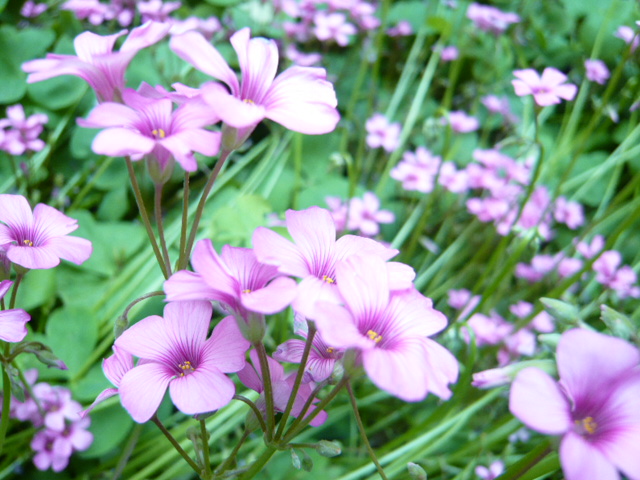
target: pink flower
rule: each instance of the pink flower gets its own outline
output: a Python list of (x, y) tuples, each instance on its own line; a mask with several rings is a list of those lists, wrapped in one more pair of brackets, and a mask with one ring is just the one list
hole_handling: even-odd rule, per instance
[(520, 96), (533, 95), (536, 103), (540, 106), (547, 106), (561, 103), (561, 99), (569, 101), (574, 99), (577, 92), (577, 87), (569, 83), (564, 83), (567, 79), (566, 75), (556, 69), (547, 66), (540, 77), (535, 70), (531, 69), (517, 70), (513, 72), (517, 79), (512, 81), (516, 95)]
[(424, 147), (420, 146), (413, 152), (408, 151), (403, 154), (402, 160), (391, 170), (390, 174), (391, 178), (402, 182), (402, 187), (408, 191), (418, 191), (424, 193), (428, 193), (432, 191), (434, 187), (434, 179), (438, 172), (442, 160), (441, 157), (434, 155)]
[(454, 46), (448, 46), (444, 48), (443, 47), (441, 54), (441, 60), (444, 62), (450, 62), (455, 60), (459, 57), (459, 53), (458, 49)]
[(640, 461), (637, 454), (640, 441), (640, 352), (632, 345), (623, 340), (587, 330), (573, 329), (563, 334), (557, 347), (557, 362), (560, 381), (556, 381), (543, 371), (534, 367), (526, 368), (519, 373), (512, 385), (509, 404), (511, 412), (528, 427), (544, 434), (562, 436), (559, 453), (564, 474), (567, 480), (582, 480), (586, 478), (596, 478), (600, 480), (618, 480), (618, 470), (631, 479), (640, 478)]
[(108, 388), (102, 391), (91, 405), (80, 413), (81, 417), (85, 417), (89, 413), (100, 403), (120, 393), (118, 389), (125, 374), (134, 367), (133, 358), (131, 354), (113, 345), (113, 354), (108, 358), (103, 360), (102, 365), (103, 371), (108, 380), (117, 388)]
[(453, 111), (449, 113), (448, 117), (442, 119), (442, 125), (450, 125), (451, 129), (455, 132), (460, 133), (466, 133), (474, 131), (479, 128), (479, 124), (478, 120), (474, 117), (468, 115), (463, 111)]
[(414, 289), (392, 292), (389, 284), (387, 267), (380, 257), (369, 255), (354, 255), (339, 263), (336, 269), (337, 287), (341, 295), (344, 306), (326, 302), (318, 302), (310, 319), (314, 320), (326, 344), (333, 348), (356, 350), (368, 376), (378, 387), (405, 401), (422, 401), (430, 391), (444, 400), (452, 395), (447, 385), (456, 381), (458, 373), (457, 361), (453, 355), (433, 340), (427, 338), (443, 329), (447, 322), (443, 314), (433, 309), (431, 300), (423, 296)]
[(99, 102), (110, 101), (118, 101), (125, 86), (124, 74), (133, 57), (142, 49), (156, 43), (164, 37), (169, 29), (170, 25), (149, 22), (132, 30), (118, 52), (113, 52), (114, 45), (118, 38), (126, 34), (126, 30), (107, 36), (100, 36), (90, 32), (85, 32), (77, 36), (74, 41), (75, 50), (79, 56), (54, 54), (47, 54), (45, 59), (32, 60), (22, 65), (23, 70), (30, 74), (27, 79), (28, 84), (56, 77), (62, 75), (70, 75), (77, 76), (85, 80), (95, 91)]
[(401, 127), (399, 122), (390, 123), (384, 115), (376, 112), (372, 117), (367, 120), (365, 126), (367, 133), (366, 141), (368, 146), (373, 149), (382, 147), (386, 151), (390, 153), (397, 149), (399, 146)]
[(577, 202), (569, 201), (564, 197), (560, 196), (556, 200), (553, 213), (554, 217), (557, 222), (566, 224), (570, 229), (574, 230), (583, 225), (585, 220), (582, 205)]
[(483, 480), (493, 480), (498, 478), (504, 471), (504, 464), (501, 460), (496, 460), (487, 467), (481, 465), (476, 467), (474, 471), (478, 477), (479, 477)]
[(408, 36), (413, 34), (413, 29), (410, 23), (405, 20), (401, 20), (395, 25), (387, 30), (387, 35), (391, 37)]
[(0, 119), (0, 134), (4, 133), (4, 140), (0, 140), (0, 150), (4, 150), (13, 155), (21, 155), (27, 151), (39, 151), (44, 148), (45, 142), (38, 137), (43, 132), (43, 125), (48, 122), (48, 116), (45, 114), (36, 114), (26, 117), (23, 106), (19, 104), (7, 107), (7, 119)]
[(583, 256), (588, 259), (592, 258), (598, 254), (605, 246), (605, 238), (601, 235), (595, 235), (592, 239), (590, 244), (585, 241), (578, 243), (576, 247), (577, 251)]
[[(27, 334), (26, 324), (31, 318), (27, 312), (21, 309), (10, 309), (0, 311), (0, 340), (7, 342), (19, 342), (23, 340)], [(6, 294), (13, 284), (13, 282), (9, 280), (4, 280), (0, 282), (0, 301), (4, 298)]]
[(606, 65), (602, 60), (594, 59), (589, 59), (585, 61), (586, 76), (588, 80), (593, 81), (602, 85), (606, 83), (607, 79), (610, 77), (610, 73)]
[(335, 93), (332, 84), (326, 80), (326, 71), (321, 68), (293, 66), (276, 77), (278, 62), (278, 50), (274, 41), (261, 38), (250, 39), (250, 28), (245, 28), (232, 35), (231, 42), (238, 56), (242, 75), (240, 82), (218, 51), (199, 34), (190, 32), (171, 38), (170, 48), (181, 58), (203, 72), (225, 83), (229, 87), (230, 93), (221, 87), (205, 89), (204, 97), (214, 112), (228, 125), (239, 130), (233, 146), (247, 138), (255, 126), (266, 117), (291, 130), (307, 134), (323, 134), (333, 131), (339, 119)]
[[(513, 325), (507, 322), (493, 310), (489, 316), (479, 313), (472, 315), (467, 322), (468, 327), (472, 329), (477, 346), (490, 345), (496, 345), (505, 340), (509, 334), (513, 331)], [(465, 337), (469, 337), (468, 333), (464, 331)], [(466, 341), (469, 342), (470, 338), (466, 338)]]
[(622, 260), (621, 254), (618, 251), (612, 250), (603, 252), (599, 258), (593, 263), (592, 267), (596, 274), (596, 280), (604, 286), (616, 291), (620, 298), (632, 297), (636, 298), (640, 297), (640, 288), (634, 284), (637, 282), (637, 275), (631, 267), (626, 265), (620, 267)]
[(95, 153), (111, 156), (132, 156), (132, 160), (141, 160), (146, 154), (156, 161), (161, 173), (170, 168), (175, 158), (185, 171), (196, 171), (198, 166), (193, 151), (209, 156), (217, 155), (220, 144), (220, 133), (210, 131), (203, 128), (218, 121), (206, 105), (195, 102), (184, 103), (174, 111), (172, 101), (167, 98), (149, 98), (129, 88), (122, 92), (123, 103), (104, 102), (93, 109), (87, 119), (77, 119), (80, 126), (91, 128), (106, 128), (95, 137), (92, 148)]
[(346, 21), (346, 16), (341, 13), (328, 13), (323, 11), (319, 11), (314, 15), (313, 19), (315, 26), (313, 31), (318, 40), (323, 41), (333, 40), (339, 45), (343, 47), (349, 45), (349, 36), (357, 33), (356, 27)]
[(363, 236), (372, 237), (378, 234), (380, 230), (379, 224), (389, 224), (395, 222), (395, 215), (390, 210), (380, 210), (380, 201), (374, 193), (370, 192), (366, 192), (362, 199), (356, 197), (351, 199), (349, 204), (347, 229), (352, 230), (358, 230)]
[(34, 18), (38, 16), (48, 9), (48, 5), (43, 3), (37, 3), (31, 0), (27, 0), (24, 4), (20, 11), (21, 15), (27, 18)]
[(144, 0), (142, 1), (138, 1), (136, 6), (141, 16), (141, 21), (144, 22), (150, 21), (159, 22), (167, 22), (169, 19), (169, 15), (174, 11), (180, 8), (182, 2), (178, 1), (163, 2), (162, 0)]
[(521, 19), (517, 14), (510, 12), (504, 12), (496, 8), (491, 6), (472, 3), (467, 10), (467, 16), (475, 25), (478, 29), (490, 32), (496, 35), (502, 34), (511, 24), (518, 23)]
[(60, 259), (65, 259), (79, 265), (88, 259), (92, 252), (91, 242), (85, 239), (66, 235), (78, 228), (77, 221), (44, 204), (38, 204), (32, 212), (28, 202), (25, 197), (18, 195), (0, 194), (0, 220), (4, 225), (0, 224), (0, 245), (4, 246), (8, 259), (14, 263), (28, 269), (46, 269), (55, 267), (60, 263)]
[(125, 331), (115, 342), (115, 346), (143, 360), (122, 376), (119, 389), (122, 404), (136, 422), (143, 423), (149, 420), (156, 411), (168, 386), (174, 406), (187, 415), (209, 412), (221, 408), (229, 403), (235, 392), (234, 383), (224, 374), (241, 370), (245, 364), (245, 355), (250, 343), (243, 338), (233, 317), (226, 317), (215, 327), (210, 337), (206, 339), (212, 312), (211, 304), (207, 302), (173, 302), (165, 306), (164, 317), (154, 316), (146, 317)]
[(636, 34), (635, 30), (631, 27), (623, 25), (618, 28), (614, 34), (617, 37), (621, 39), (626, 43), (631, 46), (631, 52), (633, 52), (637, 49), (640, 44), (640, 37)]

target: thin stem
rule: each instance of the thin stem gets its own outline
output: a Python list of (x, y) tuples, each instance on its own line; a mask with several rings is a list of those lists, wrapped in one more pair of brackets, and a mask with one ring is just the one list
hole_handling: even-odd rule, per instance
[(27, 273), (18, 273), (17, 276), (12, 288), (12, 292), (10, 301), (9, 305), (9, 309), (14, 309), (16, 301), (18, 289), (22, 280), (26, 274)]
[(261, 342), (253, 345), (258, 354), (262, 379), (263, 381), (266, 406), (266, 425), (267, 429), (265, 432), (268, 440), (272, 440), (275, 427), (275, 414), (273, 393), (273, 389), (266, 351), (263, 344)]
[[(11, 386), (9, 376), (7, 370), (7, 366), (4, 362), (2, 365), (3, 391), (2, 412), (0, 422), (0, 453), (2, 453), (7, 430), (8, 430), (11, 401)], [(4, 357), (7, 358), (10, 352), (10, 347), (9, 343), (5, 343), (4, 348)]]
[(135, 174), (132, 162), (129, 157), (125, 157), (127, 167), (132, 187), (138, 208), (150, 242), (158, 263), (166, 280), (169, 278), (168, 272), (165, 265), (152, 229), (149, 218)]
[(211, 480), (212, 476), (209, 443), (209, 434), (206, 425), (205, 420), (200, 420), (201, 433), (203, 445), (203, 460), (206, 478)]
[(157, 296), (165, 295), (165, 291), (154, 291), (149, 293), (145, 294), (138, 298), (134, 300), (128, 305), (123, 313), (123, 317), (127, 318), (130, 310), (137, 304), (140, 302), (152, 297)]
[(372, 461), (375, 465), (381, 478), (384, 480), (388, 480), (382, 467), (379, 462), (375, 453), (371, 446), (365, 431), (359, 412), (356, 399), (349, 381), (347, 381), (346, 386), (350, 399), (357, 425), (362, 439), (364, 443), (369, 455)]
[(177, 441), (171, 434), (157, 417), (155, 414), (151, 419), (158, 427), (173, 446), (178, 452), (198, 475), (201, 476), (202, 472), (201, 469), (180, 445)]
[[(179, 253), (179, 258), (176, 267), (176, 271), (182, 268), (186, 267), (187, 259), (185, 258), (186, 250), (185, 252), (186, 247), (188, 224), (189, 195), (190, 193), (190, 181), (189, 172), (185, 171), (183, 194), (183, 200), (182, 219), (180, 240)], [(184, 267), (182, 266), (184, 262)]]
[(194, 244), (198, 228), (208, 196), (214, 184), (217, 177), (225, 162), (232, 152), (232, 151), (223, 150), (210, 175), (204, 188), (196, 210), (194, 219), (184, 253), (185, 254), (179, 267), (179, 269), (184, 269)]
[(162, 194), (163, 184), (156, 184), (154, 190), (154, 211), (157, 230), (165, 266), (168, 275), (171, 276), (171, 263), (165, 237), (162, 215)]
[(279, 423), (277, 431), (274, 437), (276, 441), (281, 438), (283, 432), (297, 396), (298, 392), (305, 370), (312, 344), (316, 331), (315, 325), (311, 322), (310, 323), (308, 333), (302, 356), (293, 387), (287, 405)]
[(267, 446), (267, 449), (263, 453), (251, 466), (246, 472), (242, 475), (241, 480), (248, 480), (252, 479), (255, 475), (262, 471), (264, 467), (275, 453), (278, 449), (274, 446)]
[(119, 460), (117, 465), (113, 473), (112, 480), (117, 480), (121, 475), (137, 443), (141, 433), (144, 426), (143, 424), (138, 424), (133, 430)]
[(232, 397), (233, 399), (241, 401), (246, 404), (251, 408), (257, 419), (260, 424), (262, 431), (266, 433), (266, 425), (264, 421), (262, 413), (256, 405), (252, 401), (245, 397), (237, 394)]
[(231, 453), (227, 458), (216, 470), (216, 475), (223, 473), (232, 463), (235, 459), (239, 450), (249, 436), (251, 432), (245, 429), (242, 436), (234, 448)]

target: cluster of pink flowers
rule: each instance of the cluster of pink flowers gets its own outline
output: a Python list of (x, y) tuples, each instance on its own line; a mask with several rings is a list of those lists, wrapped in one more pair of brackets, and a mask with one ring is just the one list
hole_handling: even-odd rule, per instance
[(586, 478), (620, 479), (619, 471), (629, 478), (640, 478), (640, 465), (637, 454), (637, 447), (640, 443), (640, 351), (633, 345), (623, 340), (585, 329), (573, 329), (562, 334), (557, 349), (557, 365), (560, 382), (556, 381), (546, 373), (538, 368), (530, 367), (519, 372), (511, 387), (509, 404), (511, 412), (528, 427), (544, 434), (561, 436), (559, 451), (560, 461), (566, 480), (578, 480)]
[(503, 116), (506, 122), (513, 124), (517, 123), (518, 119), (512, 111), (510, 106), (509, 101), (506, 97), (499, 97), (495, 95), (491, 94), (492, 95), (487, 95), (481, 98), (481, 102), (487, 109), (490, 113), (494, 113), (499, 114)]
[(387, 152), (392, 152), (398, 148), (400, 143), (400, 135), (402, 127), (399, 122), (390, 123), (388, 119), (381, 113), (375, 113), (371, 118), (367, 119), (365, 126), (367, 132), (366, 143), (371, 149), (382, 148)]
[(494, 7), (489, 6), (476, 3), (471, 3), (467, 10), (467, 17), (474, 23), (475, 27), (481, 30), (489, 32), (495, 35), (499, 35), (505, 32), (508, 27), (512, 24), (519, 23), (521, 20), (517, 14), (510, 12), (504, 12)]
[(374, 193), (370, 192), (366, 192), (362, 198), (352, 197), (348, 202), (344, 202), (340, 197), (326, 197), (325, 201), (329, 207), (338, 232), (342, 232), (346, 230), (357, 232), (366, 237), (373, 237), (379, 234), (380, 228), (380, 224), (389, 224), (395, 222), (395, 215), (390, 210), (380, 210), (380, 201)]
[(49, 121), (47, 115), (41, 113), (32, 115), (27, 117), (21, 103), (7, 108), (6, 112), (7, 118), (0, 119), (0, 149), (12, 155), (21, 155), (29, 151), (37, 152), (44, 148), (45, 142), (39, 138), (43, 130), (43, 126)]
[(31, 447), (35, 453), (33, 460), (35, 466), (40, 470), (46, 470), (51, 469), (56, 472), (60, 472), (66, 468), (73, 451), (85, 451), (93, 443), (93, 435), (87, 430), (90, 425), (90, 418), (80, 418), (81, 405), (71, 398), (71, 392), (66, 388), (59, 386), (53, 386), (45, 382), (36, 382), (38, 374), (36, 369), (25, 372), (25, 376), (31, 387), (33, 397), (27, 395), (25, 401), (21, 402), (14, 398), (11, 404), (11, 417), (21, 421), (30, 421), (38, 430), (31, 442)]
[(26, 18), (35, 18), (42, 14), (48, 9), (48, 5), (44, 3), (38, 3), (32, 0), (29, 0), (25, 2), (20, 11), (21, 15)]

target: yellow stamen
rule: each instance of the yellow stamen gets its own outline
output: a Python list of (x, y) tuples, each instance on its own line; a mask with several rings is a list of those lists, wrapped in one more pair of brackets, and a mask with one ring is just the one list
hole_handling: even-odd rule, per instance
[(597, 429), (598, 425), (590, 415), (582, 420), (576, 420), (575, 422), (578, 426), (583, 428), (585, 432), (591, 435), (595, 433)]
[(241, 290), (243, 291), (241, 292), (247, 294), (252, 292), (251, 291), (250, 289)]
[(334, 284), (335, 282), (335, 280), (330, 277), (326, 275), (323, 275), (322, 280), (330, 284)]
[(182, 378), (185, 374), (193, 372), (195, 369), (191, 363), (191, 362), (187, 360), (178, 365), (179, 368), (183, 370), (183, 372), (179, 374)]
[(329, 347), (326, 349), (326, 353), (331, 354), (332, 354), (336, 351), (335, 350), (333, 347)]
[(26, 239), (23, 241), (24, 245), (29, 246), (33, 246), (33, 242), (30, 240)]
[(372, 330), (370, 330), (367, 332), (367, 336), (377, 344), (382, 340), (382, 336), (380, 335), (376, 332)]
[(166, 137), (166, 132), (162, 129), (154, 129), (152, 132), (153, 135), (162, 139)]
[(255, 102), (253, 100), (249, 99), (244, 99), (243, 102), (250, 104), (255, 104)]

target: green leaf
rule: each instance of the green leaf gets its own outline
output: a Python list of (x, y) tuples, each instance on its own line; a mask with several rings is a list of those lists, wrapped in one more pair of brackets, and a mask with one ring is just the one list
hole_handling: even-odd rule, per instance
[(122, 445), (126, 440), (133, 425), (133, 421), (119, 403), (99, 410), (99, 414), (95, 414), (91, 416), (92, 421), (89, 430), (94, 436), (94, 440), (90, 448), (84, 452), (78, 454), (84, 458), (94, 458), (99, 457), (107, 453), (113, 449), (122, 448)]
[(243, 0), (204, 0), (208, 3), (215, 6), (224, 7), (228, 7), (233, 6), (238, 4)]
[(227, 243), (239, 246), (244, 245), (248, 246), (254, 230), (259, 226), (264, 225), (266, 214), (270, 213), (272, 210), (267, 200), (258, 195), (243, 195), (236, 198), (234, 202), (220, 208), (214, 214), (211, 226), (213, 231), (208, 234), (214, 233), (216, 243)]
[(628, 340), (632, 335), (635, 329), (634, 326), (629, 317), (619, 312), (608, 306), (603, 304), (601, 307), (601, 319), (607, 326), (615, 336)]
[(19, 288), (16, 303), (16, 307), (29, 311), (41, 306), (50, 301), (55, 301), (56, 291), (55, 287), (56, 281), (57, 269), (36, 269), (28, 272)]
[(84, 365), (92, 353), (97, 342), (98, 332), (96, 317), (88, 308), (74, 307), (57, 309), (48, 319), (45, 330), (48, 344), (56, 355), (60, 357), (69, 368), (68, 373), (70, 377), (76, 374)]

